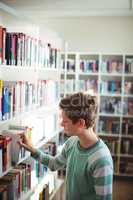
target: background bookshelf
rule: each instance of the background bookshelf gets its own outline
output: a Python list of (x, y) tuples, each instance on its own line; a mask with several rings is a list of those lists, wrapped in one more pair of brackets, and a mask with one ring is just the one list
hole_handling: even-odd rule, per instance
[(129, 54), (107, 54), (79, 52), (66, 52), (61, 55), (62, 70), (61, 71), (62, 94), (64, 90), (64, 95), (69, 95), (69, 94), (81, 91), (97, 96), (99, 104), (99, 107), (97, 115), (97, 122), (96, 131), (99, 136), (104, 139), (111, 151), (114, 162), (114, 169), (115, 167), (114, 175), (126, 177), (133, 177), (133, 151), (132, 147), (133, 141), (133, 83), (133, 55)]
[[(24, 133), (28, 135), (34, 145), (39, 148), (52, 155), (56, 155), (56, 150), (58, 143), (58, 134), (60, 130), (58, 118), (58, 104), (60, 97), (60, 52), (59, 47), (56, 47), (48, 41), (44, 42), (45, 38), (40, 39), (39, 31), (39, 27), (30, 22), (18, 14), (15, 10), (8, 8), (3, 6), (0, 10), (0, 79), (0, 158), (0, 199), (2, 198), (8, 199), (10, 194), (12, 200), (17, 199), (21, 200), (45, 198), (47, 200), (57, 199), (60, 195), (60, 188), (62, 191), (63, 180), (58, 180), (57, 173), (51, 173), (45, 166), (31, 158), (29, 153), (22, 148), (20, 150), (16, 140), (14, 152), (13, 149), (13, 144), (14, 138), (20, 139)], [(9, 186), (9, 181), (12, 186), (12, 190)], [(17, 184), (17, 188), (13, 186)]]

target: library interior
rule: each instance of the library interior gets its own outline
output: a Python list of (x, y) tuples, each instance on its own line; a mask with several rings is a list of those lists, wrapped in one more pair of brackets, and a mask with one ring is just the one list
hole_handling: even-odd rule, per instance
[(0, 3), (0, 200), (133, 200), (133, 166), (133, 0), (70, 0), (25, 0), (21, 1), (13, 0), (1, 0)]

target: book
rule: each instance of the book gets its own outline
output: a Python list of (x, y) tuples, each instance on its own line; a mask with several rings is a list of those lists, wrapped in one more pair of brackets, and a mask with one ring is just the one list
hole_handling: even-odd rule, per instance
[(15, 182), (14, 178), (9, 175), (10, 176), (6, 175), (4, 177), (0, 178), (0, 185), (3, 185), (7, 187), (7, 191), (8, 195), (7, 200), (10, 200), (8, 199), (12, 200), (16, 199), (15, 194)]
[(19, 177), (19, 173), (14, 171), (13, 169), (12, 171), (11, 171), (7, 174), (9, 178), (10, 177), (11, 177), (13, 181), (13, 188), (14, 196), (14, 200), (16, 200), (20, 197), (19, 188), (18, 190), (19, 186), (19, 183), (20, 185), (19, 180), (20, 180)]
[(11, 137), (7, 136), (0, 135), (0, 140), (3, 142), (2, 147), (2, 157), (3, 167), (3, 171), (5, 171), (11, 167), (11, 158), (10, 154), (11, 150), (11, 141), (12, 141)]
[(14, 174), (14, 175), (16, 179), (15, 194), (16, 192), (17, 199), (20, 197), (21, 193), (22, 192), (20, 187), (21, 183), (21, 171), (17, 169), (13, 168), (9, 173), (10, 174)]
[(9, 100), (9, 88), (6, 86), (5, 86), (1, 89), (3, 90), (2, 93), (3, 94), (2, 99), (2, 119), (5, 120), (9, 119), (9, 103), (10, 105)]
[(3, 140), (0, 140), (0, 177), (3, 171)]
[(17, 163), (21, 158), (25, 157), (25, 151), (23, 147), (20, 147), (19, 143), (18, 143), (21, 139), (22, 141), (23, 136), (25, 132), (22, 130), (3, 130), (2, 133), (7, 136), (8, 136), (12, 139), (11, 146), (10, 157), (11, 155), (11, 161), (13, 166), (17, 164)]
[(7, 186), (6, 185), (2, 185), (1, 183), (0, 188), (0, 200), (8, 200), (8, 193)]
[(3, 89), (3, 80), (0, 80), (0, 122), (2, 119), (2, 103)]
[(6, 28), (5, 28), (1, 26), (0, 27), (0, 65), (3, 64), (5, 64), (5, 49), (6, 35)]
[(0, 66), (2, 64), (3, 50), (3, 28), (4, 27), (0, 26)]

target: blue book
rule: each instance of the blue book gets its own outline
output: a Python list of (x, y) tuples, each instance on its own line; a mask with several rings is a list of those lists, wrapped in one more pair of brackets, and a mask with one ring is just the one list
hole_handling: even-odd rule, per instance
[(9, 106), (10, 108), (9, 104), (10, 106), (9, 98), (10, 100), (9, 93), (9, 88), (8, 87), (4, 87), (3, 89), (2, 104), (2, 119), (5, 120), (9, 119)]
[(116, 85), (115, 81), (112, 81), (111, 84), (111, 93), (115, 93), (116, 91)]

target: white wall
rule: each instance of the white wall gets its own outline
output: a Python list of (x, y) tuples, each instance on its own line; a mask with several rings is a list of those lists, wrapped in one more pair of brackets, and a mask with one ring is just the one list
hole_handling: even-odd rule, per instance
[(47, 19), (44, 23), (49, 27), (58, 32), (62, 38), (68, 42), (68, 50), (73, 51), (82, 51), (93, 52), (126, 53), (133, 53), (133, 17), (88, 17), (84, 18), (73, 18), (51, 19)]
[(62, 49), (63, 41), (61, 37), (53, 30), (51, 30), (45, 26), (40, 26), (34, 23), (33, 23), (25, 17), (24, 19), (22, 16), (15, 16), (4, 11), (0, 9), (0, 25), (1, 25), (7, 29), (7, 32), (22, 32), (26, 34), (35, 38), (38, 38), (45, 42), (43, 43), (49, 43), (53, 45), (51, 46), (59, 49)]
[(41, 40), (45, 43), (49, 43), (53, 45), (51, 46), (60, 50), (64, 49), (63, 48), (64, 42), (62, 38), (58, 35), (59, 34), (54, 31), (55, 30), (50, 30), (50, 27), (49, 29), (45, 26), (40, 26), (39, 29), (39, 33)]
[(39, 29), (38, 26), (32, 23), (28, 20), (25, 20), (27, 19), (22, 17), (16, 16), (14, 15), (9, 13), (2, 10), (0, 10), (0, 16), (1, 22), (0, 20), (1, 25), (7, 29), (7, 32), (21, 32), (31, 36), (39, 38), (38, 37), (39, 33)]

